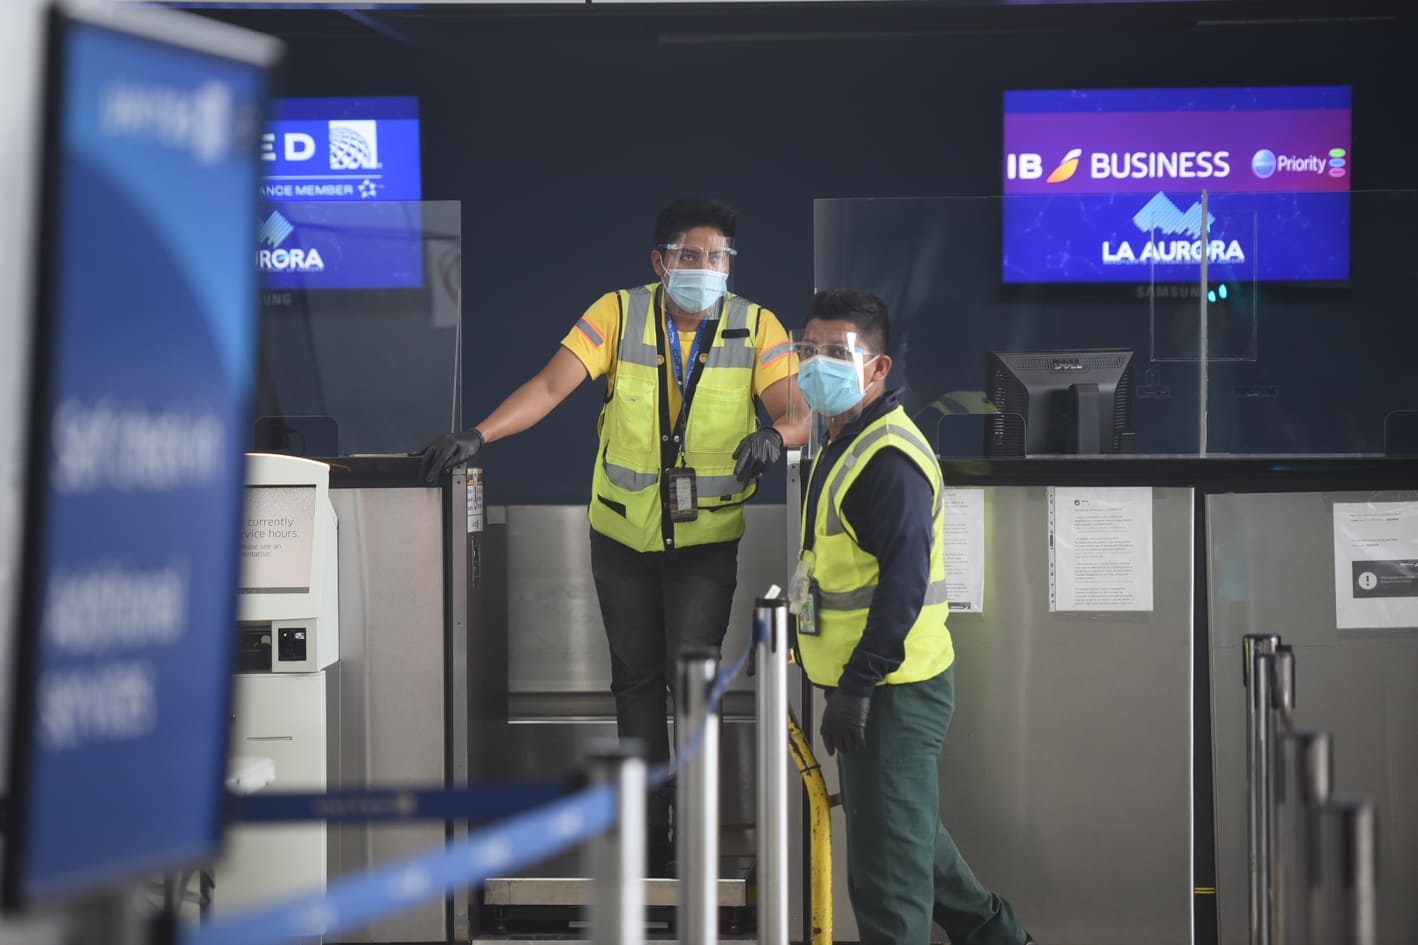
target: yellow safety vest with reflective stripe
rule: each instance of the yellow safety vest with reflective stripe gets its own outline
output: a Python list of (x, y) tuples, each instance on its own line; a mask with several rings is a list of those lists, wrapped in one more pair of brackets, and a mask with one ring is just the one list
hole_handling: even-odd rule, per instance
[[(815, 685), (835, 686), (865, 631), (870, 606), (879, 581), (879, 562), (861, 548), (841, 508), (847, 493), (873, 456), (887, 447), (897, 449), (914, 462), (931, 484), (933, 525), (930, 555), (930, 578), (922, 608), (906, 637), (904, 661), (884, 679), (885, 684), (911, 683), (932, 678), (951, 666), (954, 656), (953, 644), (946, 622), (949, 609), (947, 601), (943, 535), (944, 510), (943, 481), (938, 460), (903, 408), (897, 406), (866, 426), (828, 471), (816, 504), (815, 522), (807, 523), (805, 506), (803, 529), (813, 527), (812, 572), (816, 587), (816, 635), (798, 635), (798, 644), (804, 670)], [(815, 465), (811, 482), (817, 482)]]
[(666, 342), (658, 295), (662, 288), (654, 284), (620, 291), (621, 327), (614, 382), (598, 421), (599, 441), (589, 513), (591, 525), (598, 532), (638, 551), (657, 551), (739, 539), (744, 531), (743, 503), (755, 492), (756, 483), (745, 484), (734, 478), (734, 452), (743, 438), (758, 428), (753, 386), (759, 306), (731, 293), (723, 299), (711, 343), (701, 347), (699, 376), (691, 388), (683, 437), (684, 465), (695, 470), (698, 516), (693, 522), (671, 522), (662, 471), (681, 465), (680, 445), (675, 436), (676, 417), (669, 416), (668, 392), (663, 388)]

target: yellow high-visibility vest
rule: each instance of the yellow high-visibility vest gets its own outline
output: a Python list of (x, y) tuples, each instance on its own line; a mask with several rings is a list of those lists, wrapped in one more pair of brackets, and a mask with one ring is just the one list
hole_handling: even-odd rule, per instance
[[(743, 438), (758, 429), (753, 384), (759, 305), (726, 293), (710, 343), (699, 352), (698, 365), (684, 364), (685, 372), (699, 372), (689, 388), (688, 413), (680, 444), (664, 386), (666, 344), (657, 283), (620, 291), (621, 327), (614, 382), (598, 421), (599, 441), (588, 517), (594, 530), (638, 551), (657, 551), (739, 539), (744, 531), (743, 505), (757, 488), (735, 479), (733, 453)], [(669, 514), (664, 472), (681, 464), (695, 470), (698, 514), (693, 522), (672, 522)]]
[[(864, 634), (871, 602), (879, 579), (879, 561), (861, 548), (841, 508), (847, 493), (873, 456), (883, 449), (896, 448), (913, 461), (932, 486), (932, 536), (930, 552), (930, 578), (922, 608), (905, 638), (905, 660), (883, 682), (887, 684), (909, 683), (933, 678), (954, 663), (953, 643), (946, 625), (948, 612), (943, 539), (944, 506), (943, 481), (938, 460), (903, 408), (898, 405), (867, 425), (837, 459), (822, 481), (813, 523), (806, 520), (811, 501), (804, 505), (803, 538), (809, 527), (813, 530), (812, 564), (812, 576), (815, 582), (815, 635), (798, 634), (798, 645), (805, 672), (815, 685), (837, 686), (844, 668)], [(810, 482), (818, 483), (815, 463)]]

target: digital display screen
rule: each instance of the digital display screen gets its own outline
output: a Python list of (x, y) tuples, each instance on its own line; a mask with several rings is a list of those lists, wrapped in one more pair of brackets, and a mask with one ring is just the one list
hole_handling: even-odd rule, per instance
[(261, 140), (263, 210), (259, 222), (257, 264), (266, 290), (287, 290), (419, 288), (424, 282), (423, 226), (418, 105), (416, 97), (383, 98), (295, 98), (274, 100), (272, 115)]
[(409, 97), (382, 98), (300, 98), (274, 99), (270, 109), (270, 119), (261, 139), (262, 195), (266, 200), (304, 202), (323, 200), (371, 201), (376, 200), (413, 201), (421, 200), (420, 135), (417, 98)]
[[(1197, 282), (1203, 252), (1212, 277), (1232, 280), (1330, 282), (1348, 280), (1350, 266), (1351, 88), (1347, 86), (1019, 91), (1005, 92), (1003, 179), (1003, 277), (1005, 284)], [(1201, 191), (1207, 190), (1209, 221), (1202, 221)]]
[(4, 873), (8, 901), (82, 895), (213, 858), (221, 836), (230, 711), (240, 500), (256, 356), (257, 280), (250, 263), (258, 182), (257, 136), (266, 92), (265, 43), (175, 14), (127, 21), (119, 10), (99, 24), (56, 11), (52, 14), (40, 276), (24, 573), (21, 590), (22, 649), (20, 731), (13, 748)]

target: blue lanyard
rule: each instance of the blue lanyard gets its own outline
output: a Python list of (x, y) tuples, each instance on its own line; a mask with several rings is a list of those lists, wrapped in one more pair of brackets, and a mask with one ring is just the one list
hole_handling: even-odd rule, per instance
[(687, 413), (689, 380), (694, 365), (698, 362), (699, 352), (705, 333), (705, 329), (714, 325), (717, 320), (703, 320), (696, 330), (689, 357), (689, 367), (687, 371), (683, 363), (679, 334), (672, 315), (665, 313), (668, 345), (675, 380), (682, 392), (681, 416)]

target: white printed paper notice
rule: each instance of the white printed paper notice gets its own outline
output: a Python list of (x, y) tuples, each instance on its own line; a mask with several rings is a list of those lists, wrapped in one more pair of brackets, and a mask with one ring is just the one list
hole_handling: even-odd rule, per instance
[(1049, 488), (1050, 536), (1050, 609), (1054, 611), (1151, 611), (1153, 606), (1152, 491), (1150, 487), (1088, 488)]
[(984, 490), (976, 488), (963, 489), (947, 488), (943, 492), (944, 510), (944, 549), (947, 595), (951, 613), (983, 613), (984, 573)]
[(1371, 502), (1366, 503), (1336, 503), (1333, 508), (1336, 611), (1337, 628), (1418, 628), (1418, 502)]

